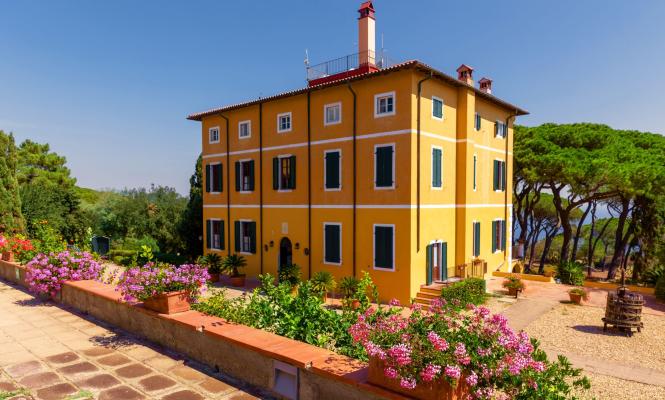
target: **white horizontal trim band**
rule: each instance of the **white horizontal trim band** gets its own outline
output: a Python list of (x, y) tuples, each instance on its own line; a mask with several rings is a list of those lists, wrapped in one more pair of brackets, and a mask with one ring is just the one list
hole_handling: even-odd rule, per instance
[[(420, 207), (424, 209), (441, 209), (464, 208), (502, 208), (506, 205), (502, 203), (496, 204), (422, 204)], [(362, 209), (416, 209), (418, 205), (410, 204), (358, 204), (355, 208)], [(309, 206), (306, 204), (264, 204), (262, 208), (277, 209), (305, 209)], [(334, 204), (328, 205), (314, 204), (310, 207), (313, 209), (353, 209), (353, 204)], [(260, 208), (259, 204), (232, 204), (230, 208)], [(227, 204), (205, 204), (203, 208), (227, 208)], [(508, 204), (508, 208), (512, 208), (512, 204)]]

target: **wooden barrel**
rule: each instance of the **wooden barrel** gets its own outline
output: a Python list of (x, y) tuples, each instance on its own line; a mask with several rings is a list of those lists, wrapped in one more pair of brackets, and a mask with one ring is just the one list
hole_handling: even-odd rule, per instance
[(632, 331), (633, 327), (640, 332), (643, 325), (641, 320), (642, 308), (645, 302), (641, 294), (627, 292), (622, 296), (615, 292), (610, 292), (607, 297), (606, 312), (603, 320), (605, 324), (605, 329), (608, 324), (618, 328)]

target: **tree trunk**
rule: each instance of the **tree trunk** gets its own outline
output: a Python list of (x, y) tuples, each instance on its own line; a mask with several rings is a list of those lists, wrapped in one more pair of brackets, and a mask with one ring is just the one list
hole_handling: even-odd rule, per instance
[(614, 253), (611, 260), (608, 271), (607, 280), (615, 279), (617, 267), (620, 265), (622, 255), (624, 254), (626, 239), (624, 233), (625, 223), (630, 210), (630, 199), (621, 198), (621, 211), (618, 217), (617, 229), (615, 233)]
[(537, 239), (541, 230), (542, 222), (540, 220), (534, 229), (534, 233), (531, 242), (528, 262), (525, 268), (525, 272), (529, 273), (531, 270), (532, 265), (535, 254), (535, 248), (538, 241)]
[(540, 264), (539, 269), (539, 273), (542, 274), (544, 273), (544, 269), (545, 263), (547, 259), (547, 254), (548, 254), (552, 244), (553, 240), (556, 235), (557, 229), (553, 228), (551, 233), (546, 234), (546, 236), (542, 255), (541, 256)]
[(596, 218), (597, 201), (592, 201), (593, 206), (591, 210), (591, 220), (589, 237), (588, 242), (587, 264), (588, 268), (588, 276), (591, 277), (591, 270), (593, 266), (593, 253), (594, 255), (593, 248), (595, 228)]
[(580, 238), (582, 233), (582, 229), (587, 216), (590, 211), (592, 207), (592, 202), (590, 202), (587, 208), (583, 214), (578, 222), (576, 231), (575, 236), (573, 241), (573, 245), (571, 257), (571, 260), (574, 261), (577, 259), (577, 252)]

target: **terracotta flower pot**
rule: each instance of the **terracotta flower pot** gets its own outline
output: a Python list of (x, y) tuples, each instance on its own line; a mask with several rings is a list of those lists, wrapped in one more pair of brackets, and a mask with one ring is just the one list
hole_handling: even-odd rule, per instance
[(508, 294), (517, 298), (520, 291), (520, 289), (514, 288), (508, 288)]
[(209, 273), (210, 276), (209, 281), (209, 282), (213, 283), (215, 282), (219, 282), (220, 280), (220, 273)]
[(361, 304), (359, 300), (355, 299), (351, 301), (351, 308), (355, 310), (360, 308)]
[(145, 308), (164, 314), (170, 314), (184, 312), (190, 310), (190, 301), (191, 301), (189, 293), (185, 291), (179, 291), (175, 292), (169, 292), (157, 295), (147, 299), (143, 303)]
[(581, 305), (582, 299), (582, 295), (578, 294), (570, 293), (569, 294), (570, 301), (576, 304)]
[(369, 362), (368, 381), (372, 384), (404, 395), (410, 398), (414, 398), (424, 400), (462, 400), (468, 393), (468, 388), (464, 380), (464, 376), (459, 380), (457, 385), (454, 388), (445, 378), (440, 378), (432, 382), (421, 382), (413, 389), (401, 388), (399, 379), (392, 379), (385, 376), (383, 361), (377, 358), (370, 358)]
[(9, 251), (10, 252), (3, 252), (2, 255), (2, 260), (5, 261), (10, 262), (14, 262), (14, 256), (13, 252)]
[(241, 275), (232, 276), (230, 277), (231, 285), (234, 287), (244, 287), (245, 285), (245, 277), (247, 277), (243, 274), (239, 274)]

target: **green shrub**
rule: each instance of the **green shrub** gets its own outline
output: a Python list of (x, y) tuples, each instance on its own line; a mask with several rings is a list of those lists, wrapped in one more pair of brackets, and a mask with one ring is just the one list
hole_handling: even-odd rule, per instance
[(656, 285), (659, 280), (662, 276), (665, 276), (665, 266), (661, 265), (658, 265), (645, 272), (644, 277), (644, 282), (651, 285)]
[(471, 304), (478, 305), (484, 303), (487, 297), (485, 280), (480, 278), (469, 278), (462, 281), (453, 283), (452, 285), (443, 288), (441, 292), (441, 296), (450, 305), (458, 309), (465, 308), (467, 304)]
[(577, 286), (583, 286), (585, 278), (584, 265), (574, 262), (566, 262), (559, 265), (557, 271), (557, 278), (564, 284), (572, 285)]
[(279, 267), (278, 274), (278, 283), (288, 282), (291, 287), (297, 286), (301, 281), (301, 271), (300, 267), (296, 264), (288, 264)]
[(665, 301), (665, 274), (661, 275), (657, 283), (656, 284), (655, 291), (655, 295), (659, 300), (664, 301)]

